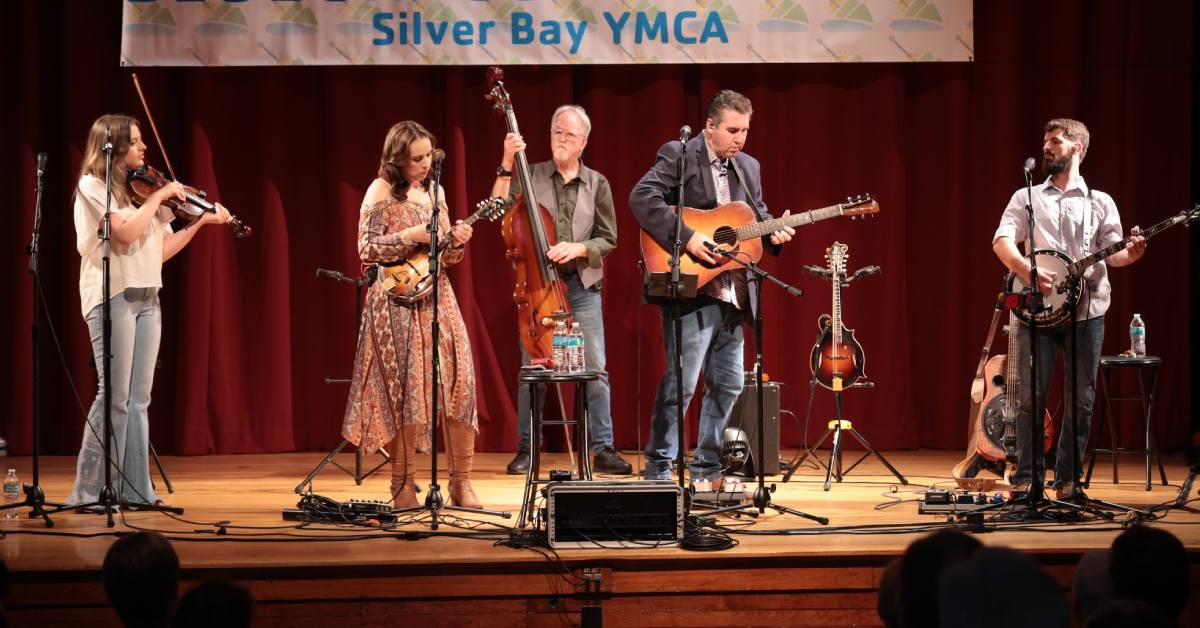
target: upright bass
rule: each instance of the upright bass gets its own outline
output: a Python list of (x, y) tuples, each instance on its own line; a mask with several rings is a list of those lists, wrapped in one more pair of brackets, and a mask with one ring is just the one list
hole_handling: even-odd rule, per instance
[[(561, 321), (569, 327), (572, 322), (564, 284), (546, 253), (555, 243), (554, 216), (536, 200), (529, 163), (523, 150), (515, 154), (517, 176), (521, 184), (521, 192), (502, 222), (502, 235), (507, 246), (506, 255), (513, 265), (515, 273), (513, 298), (518, 310), (518, 326), (521, 345), (534, 364), (546, 364), (552, 361), (552, 341), (556, 324)], [(520, 134), (509, 94), (503, 84), (503, 69), (491, 66), (487, 72), (490, 89), (485, 97), (496, 112), (504, 117), (509, 133)]]

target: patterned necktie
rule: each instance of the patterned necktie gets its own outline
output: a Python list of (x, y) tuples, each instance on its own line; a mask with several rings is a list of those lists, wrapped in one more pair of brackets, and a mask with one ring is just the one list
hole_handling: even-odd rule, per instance
[[(718, 275), (701, 291), (719, 300), (727, 302), (736, 307), (740, 307), (737, 290), (734, 279), (734, 272), (728, 271)], [(721, 206), (731, 202), (730, 191), (726, 162), (713, 156), (710, 150), (709, 156), (711, 160), (710, 164), (716, 192), (717, 204)]]

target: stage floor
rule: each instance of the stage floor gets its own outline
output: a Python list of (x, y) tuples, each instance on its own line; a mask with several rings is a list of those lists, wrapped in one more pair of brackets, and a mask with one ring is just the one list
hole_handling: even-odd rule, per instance
[[(599, 599), (608, 625), (685, 624), (688, 613), (703, 610), (714, 625), (755, 623), (759, 612), (767, 623), (834, 625), (874, 624), (874, 592), (881, 568), (914, 539), (947, 522), (945, 517), (917, 514), (918, 492), (928, 486), (953, 487), (949, 471), (962, 452), (912, 451), (885, 454), (910, 483), (903, 486), (872, 458), (826, 492), (822, 488), (824, 473), (804, 467), (787, 483), (768, 477), (778, 488), (772, 498), (781, 505), (829, 518), (829, 526), (769, 510), (757, 518), (717, 518), (734, 529), (736, 547), (711, 553), (671, 548), (539, 550), (497, 546), (501, 526), (511, 526), (520, 504), (524, 478), (503, 473), (511, 454), (478, 454), (473, 485), (487, 507), (512, 511), (513, 519), (471, 516), (471, 532), (444, 522), (430, 539), (376, 529), (319, 525), (300, 527), (281, 518), (282, 509), (296, 507), (295, 487), (323, 456), (317, 453), (163, 458), (176, 493), (168, 494), (156, 470), (159, 495), (187, 512), (178, 520), (153, 512), (122, 513), (111, 530), (101, 515), (62, 513), (53, 516), (53, 529), (23, 515), (18, 522), (4, 521), (0, 554), (11, 572), (15, 587), (6, 604), (12, 619), (45, 625), (114, 620), (106, 611), (97, 573), (114, 534), (152, 528), (172, 538), (187, 581), (218, 577), (246, 582), (259, 600), (259, 625), (289, 624), (299, 618), (321, 618), (320, 625), (366, 625), (392, 617), (421, 617), (463, 625), (574, 623), (587, 599)], [(1118, 512), (1113, 521), (1005, 524), (978, 535), (985, 544), (1010, 546), (1033, 553), (1065, 585), (1081, 551), (1108, 546), (1129, 516)], [(1089, 496), (1145, 509), (1175, 500), (1188, 470), (1179, 458), (1166, 459), (1169, 485), (1144, 491), (1144, 467), (1136, 456), (1124, 456), (1119, 484), (1112, 484), (1108, 457), (1099, 459)], [(314, 493), (337, 499), (387, 500), (388, 467), (356, 486), (350, 476), (330, 465), (314, 479)], [(1155, 523), (1178, 535), (1200, 565), (1200, 510), (1173, 509)], [(73, 457), (44, 457), (41, 480), (49, 501), (64, 500), (73, 479)], [(9, 458), (25, 483), (31, 480), (30, 458)], [(418, 456), (418, 483), (428, 485), (429, 456)], [(548, 454), (542, 469), (565, 467), (566, 454)], [(404, 531), (430, 531), (428, 521), (403, 526)], [(589, 567), (597, 582), (593, 591), (583, 581)], [(338, 461), (351, 468), (355, 456), (343, 453)], [(1193, 587), (1200, 585), (1200, 571), (1193, 569)], [(367, 468), (382, 458), (364, 457)], [(457, 608), (437, 603), (454, 598)], [(862, 452), (847, 452), (850, 463)]]

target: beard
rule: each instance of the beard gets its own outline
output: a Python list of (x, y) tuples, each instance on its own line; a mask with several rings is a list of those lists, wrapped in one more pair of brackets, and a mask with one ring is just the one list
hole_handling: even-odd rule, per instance
[(1043, 168), (1047, 174), (1047, 175), (1052, 176), (1060, 173), (1066, 171), (1070, 164), (1070, 156), (1066, 156), (1061, 158), (1056, 159), (1052, 157), (1044, 157), (1043, 162)]

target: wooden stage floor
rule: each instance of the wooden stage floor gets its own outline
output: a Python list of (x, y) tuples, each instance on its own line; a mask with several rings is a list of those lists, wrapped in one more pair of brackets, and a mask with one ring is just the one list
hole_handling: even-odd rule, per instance
[[(823, 473), (805, 467), (786, 484), (774, 476), (776, 503), (829, 518), (829, 526), (771, 510), (756, 519), (719, 518), (734, 529), (735, 548), (702, 553), (675, 548), (539, 550), (497, 546), (498, 526), (511, 526), (513, 519), (479, 517), (485, 524), (470, 531), (444, 523), (433, 537), (385, 530), (326, 526), (297, 527), (281, 518), (282, 509), (296, 507), (295, 487), (322, 457), (319, 453), (163, 458), (176, 492), (168, 496), (156, 471), (160, 496), (187, 511), (179, 520), (148, 512), (122, 513), (111, 530), (100, 515), (61, 513), (53, 516), (53, 529), (26, 517), (4, 524), (0, 552), (15, 585), (5, 604), (14, 625), (115, 625), (115, 616), (106, 609), (98, 572), (114, 534), (152, 528), (170, 537), (180, 557), (185, 582), (219, 577), (245, 582), (259, 600), (257, 625), (391, 625), (399, 621), (460, 625), (571, 625), (579, 623), (582, 605), (599, 604), (606, 625), (876, 625), (875, 592), (881, 568), (916, 538), (948, 522), (944, 517), (917, 514), (918, 491), (930, 485), (952, 487), (949, 471), (962, 452), (920, 451), (885, 453), (911, 484), (903, 487), (872, 458), (826, 492), (822, 490)], [(1107, 547), (1129, 517), (1119, 512), (1113, 521), (990, 525), (977, 536), (987, 545), (1005, 545), (1033, 553), (1064, 586), (1069, 586), (1074, 565), (1083, 550)], [(1089, 496), (1145, 509), (1175, 499), (1188, 470), (1178, 458), (1166, 459), (1170, 485), (1143, 490), (1141, 458), (1124, 456), (1120, 484), (1113, 485), (1107, 456), (1099, 461)], [(510, 454), (478, 454), (474, 486), (487, 507), (518, 511), (524, 478), (503, 474)], [(387, 499), (387, 467), (357, 487), (352, 478), (330, 465), (315, 480), (314, 492), (335, 499)], [(1200, 585), (1200, 511), (1182, 507), (1153, 522), (1180, 537), (1193, 557), (1193, 588)], [(49, 501), (64, 500), (73, 478), (73, 457), (43, 457), (42, 480)], [(9, 458), (24, 482), (31, 480), (30, 458)], [(549, 454), (542, 469), (564, 467), (565, 454)], [(418, 483), (427, 484), (429, 456), (419, 456)], [(402, 531), (430, 531), (429, 523), (412, 523)], [(342, 454), (338, 461), (351, 467), (353, 454)], [(1189, 617), (1198, 618), (1195, 594)], [(861, 452), (847, 452), (851, 462)]]

